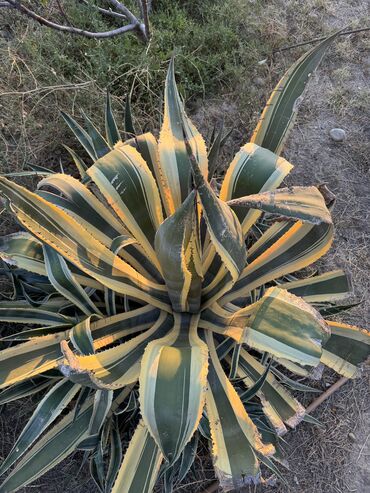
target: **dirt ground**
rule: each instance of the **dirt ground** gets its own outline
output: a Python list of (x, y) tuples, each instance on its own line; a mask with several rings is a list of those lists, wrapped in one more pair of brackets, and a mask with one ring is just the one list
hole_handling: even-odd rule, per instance
[[(340, 267), (351, 271), (355, 298), (363, 303), (341, 317), (347, 322), (366, 327), (370, 327), (370, 131), (369, 113), (370, 109), (370, 63), (369, 40), (365, 33), (341, 39), (330, 52), (312, 81), (300, 110), (295, 127), (287, 144), (284, 156), (295, 165), (288, 184), (314, 185), (324, 182), (337, 196), (334, 212), (336, 231), (335, 242), (330, 252), (318, 266), (322, 271)], [(369, 376), (365, 371), (361, 379), (346, 384), (312, 414), (325, 425), (325, 430), (304, 422), (285, 437), (284, 448), (289, 465), (289, 471), (282, 470), (289, 486), (278, 484), (264, 488), (246, 488), (247, 493), (370, 493), (370, 407)], [(79, 453), (21, 492), (58, 493), (93, 493), (97, 490), (89, 476), (87, 464), (80, 466), (83, 455)], [(203, 129), (226, 115), (226, 124), (236, 128), (225, 151), (225, 157), (229, 158), (246, 139), (246, 133), (253, 128), (257, 115), (239, 114), (237, 103), (214, 100), (197, 105), (194, 118)], [(1, 458), (7, 453), (32, 409), (32, 399), (22, 404), (11, 404), (0, 414)], [(175, 492), (180, 493), (201, 492), (214, 481), (212, 468), (202, 445), (195, 463), (195, 469)], [(327, 29), (338, 27), (366, 13), (366, 2), (350, 2), (338, 1), (333, 3), (332, 14), (325, 19)], [(269, 76), (261, 92), (261, 80), (256, 81), (257, 92), (267, 96), (278, 73), (282, 73), (282, 66), (294, 58), (294, 51), (286, 55), (278, 55), (268, 69)], [(344, 129), (346, 133), (345, 141), (337, 144), (330, 139), (329, 130), (336, 127)], [(331, 372), (325, 371), (320, 387), (324, 390), (339, 378)], [(301, 402), (308, 404), (313, 397), (305, 394)]]

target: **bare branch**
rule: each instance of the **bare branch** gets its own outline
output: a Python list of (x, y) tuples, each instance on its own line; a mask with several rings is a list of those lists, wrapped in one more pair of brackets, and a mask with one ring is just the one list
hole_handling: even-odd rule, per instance
[(120, 10), (128, 19), (132, 24), (136, 23), (137, 29), (141, 34), (145, 41), (147, 42), (149, 38), (148, 37), (145, 24), (141, 23), (137, 17), (125, 6), (120, 2), (117, 0), (107, 0), (117, 9), (115, 10)]
[(117, 0), (108, 0), (116, 9), (121, 11), (133, 25), (134, 23), (139, 24), (141, 24), (140, 23), (137, 17), (126, 7), (120, 2)]
[(106, 15), (118, 18), (123, 20), (127, 20), (127, 18), (124, 14), (113, 11), (114, 10), (106, 9), (102, 8), (92, 3), (91, 3), (87, 0), (81, 0), (82, 3), (95, 9), (101, 13), (105, 15)]
[(337, 390), (349, 380), (349, 379), (345, 377), (342, 377), (337, 381), (323, 393), (309, 405), (306, 409), (306, 414), (310, 414), (313, 411), (323, 402)]
[[(137, 2), (139, 6), (142, 17), (144, 16), (143, 11), (143, 0), (137, 0)], [(146, 0), (147, 7), (148, 13), (150, 13), (152, 8), (152, 0)]]
[(150, 30), (149, 21), (148, 8), (148, 4), (147, 0), (141, 0), (142, 12), (145, 28), (146, 36), (149, 41), (150, 38)]
[(137, 20), (125, 26), (109, 31), (101, 32), (94, 32), (88, 31), (71, 26), (67, 26), (55, 23), (37, 14), (23, 5), (17, 0), (8, 0), (9, 6), (14, 8), (23, 14), (33, 19), (41, 24), (59, 31), (84, 36), (90, 38), (102, 39), (109, 38), (131, 31), (136, 31), (143, 35), (139, 21), (134, 17)]

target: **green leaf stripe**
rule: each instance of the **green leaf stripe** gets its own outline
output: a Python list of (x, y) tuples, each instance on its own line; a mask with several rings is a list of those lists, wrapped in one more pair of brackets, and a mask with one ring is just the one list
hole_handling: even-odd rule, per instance
[(140, 402), (141, 412), (145, 423), (165, 458), (172, 464), (178, 459), (186, 444), (190, 440), (198, 425), (203, 410), (208, 362), (208, 353), (206, 345), (197, 337), (197, 331), (199, 315), (193, 315), (186, 313), (179, 314), (175, 313), (173, 329), (163, 338), (150, 342), (147, 347), (142, 362), (140, 376)]
[(112, 490), (112, 493), (151, 493), (154, 487), (163, 457), (158, 447), (143, 422), (140, 422), (131, 440)]
[(86, 403), (81, 411), (75, 420), (73, 419), (74, 413), (73, 411), (68, 414), (26, 453), (16, 467), (6, 479), (0, 487), (1, 493), (11, 493), (28, 484), (42, 475), (59, 463), (74, 451), (75, 451), (78, 445), (85, 437), (88, 432), (90, 420), (93, 408), (91, 401)]
[(300, 59), (291, 66), (277, 85), (267, 103), (252, 137), (251, 141), (280, 155), (280, 153), (294, 120), (302, 94), (310, 77), (313, 73), (320, 62), (326, 51), (336, 37), (338, 33), (336, 32), (304, 54)]
[(80, 284), (77, 282), (63, 257), (47, 245), (43, 245), (45, 264), (48, 277), (55, 289), (64, 297), (69, 300), (85, 314), (89, 316), (93, 314), (97, 314), (102, 315), (101, 311), (94, 304)]
[[(60, 363), (59, 368), (64, 375), (76, 383), (98, 389), (117, 389), (134, 382), (138, 379), (139, 375), (141, 358), (147, 345), (151, 341), (161, 337), (169, 330), (172, 324), (172, 318), (162, 312), (156, 323), (148, 330), (124, 343), (110, 349), (105, 350), (92, 355), (82, 356), (75, 355), (69, 348), (67, 344), (63, 344), (64, 361)], [(121, 330), (118, 335), (122, 336), (124, 335)]]
[(66, 380), (62, 380), (54, 386), (50, 390), (39, 403), (30, 419), (17, 440), (11, 451), (1, 465), (0, 470), (0, 475), (4, 474), (14, 462), (18, 460), (51, 423), (52, 423), (75, 396), (80, 387)]

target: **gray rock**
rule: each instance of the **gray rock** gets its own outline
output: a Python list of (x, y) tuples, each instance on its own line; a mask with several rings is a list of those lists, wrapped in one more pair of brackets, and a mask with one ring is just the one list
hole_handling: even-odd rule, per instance
[(344, 130), (340, 128), (334, 128), (330, 130), (329, 134), (333, 141), (337, 142), (341, 142), (345, 140), (346, 134)]
[(262, 87), (266, 84), (265, 83), (264, 79), (260, 77), (255, 77), (257, 78), (253, 79), (254, 84), (258, 87)]

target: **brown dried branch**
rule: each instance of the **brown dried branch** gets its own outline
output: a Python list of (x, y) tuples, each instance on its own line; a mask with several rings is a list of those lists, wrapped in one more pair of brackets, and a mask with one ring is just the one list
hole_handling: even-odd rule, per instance
[(349, 379), (345, 377), (342, 377), (330, 387), (309, 405), (306, 409), (306, 413), (309, 414), (313, 411), (323, 402), (335, 392), (343, 385), (347, 382), (348, 382)]

